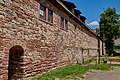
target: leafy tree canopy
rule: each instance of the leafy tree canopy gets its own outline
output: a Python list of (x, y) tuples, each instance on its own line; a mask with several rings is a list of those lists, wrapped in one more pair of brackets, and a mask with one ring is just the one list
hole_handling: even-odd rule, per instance
[(119, 19), (120, 15), (116, 13), (116, 9), (114, 8), (108, 8), (99, 16), (101, 16), (100, 21), (100, 25), (101, 31), (102, 29), (104, 33), (108, 34), (112, 34), (113, 35), (113, 39), (114, 37), (115, 39), (120, 37), (120, 17)]
[(113, 45), (114, 47), (113, 39), (115, 39), (120, 38), (120, 15), (118, 14), (117, 13), (115, 8), (107, 8), (100, 16), (100, 33), (101, 31), (100, 36), (104, 39), (106, 46), (106, 50), (109, 55), (111, 55), (113, 51)]

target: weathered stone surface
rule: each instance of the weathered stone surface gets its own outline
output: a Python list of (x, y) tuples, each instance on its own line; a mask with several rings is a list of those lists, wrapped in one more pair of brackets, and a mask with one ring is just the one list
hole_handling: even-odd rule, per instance
[(4, 4), (3, 0), (0, 0), (0, 3)]
[[(92, 34), (85, 29), (72, 19), (68, 15), (61, 11), (57, 8), (47, 1), (46, 4), (48, 3), (53, 6), (53, 12), (54, 10), (53, 19), (53, 23), (51, 24), (48, 23), (39, 19), (39, 4), (37, 1), (31, 0), (0, 0), (0, 4), (2, 3), (4, 5), (0, 5), (0, 76), (0, 80), (7, 80), (8, 78), (8, 72), (9, 60), (10, 62), (9, 56), (10, 50), (13, 46), (18, 45), (22, 47), (24, 51), (23, 55), (19, 58), (22, 59), (19, 63), (21, 63), (18, 65), (23, 65), (19, 68), (22, 69), (23, 73), (17, 76), (23, 76), (19, 78), (21, 78), (26, 79), (25, 80), (37, 75), (51, 70), (59, 67), (78, 62), (81, 62), (81, 55), (82, 51), (81, 48), (98, 48), (98, 40), (95, 35)], [(60, 15), (64, 17), (68, 20), (68, 29), (67, 31), (60, 28), (59, 20), (60, 16)], [(90, 57), (95, 56), (99, 52), (96, 50), (90, 50), (89, 53), (90, 53)], [(83, 51), (85, 59), (89, 58), (88, 57), (87, 55), (88, 51)], [(81, 29), (77, 28), (75, 30), (75, 24), (82, 28)], [(5, 4), (6, 5), (8, 6), (6, 8)], [(102, 40), (101, 43), (102, 45)]]
[(0, 0), (0, 3), (5, 5), (6, 6), (10, 6), (11, 2), (11, 0)]
[(0, 20), (3, 20), (4, 19), (4, 15), (0, 15)]

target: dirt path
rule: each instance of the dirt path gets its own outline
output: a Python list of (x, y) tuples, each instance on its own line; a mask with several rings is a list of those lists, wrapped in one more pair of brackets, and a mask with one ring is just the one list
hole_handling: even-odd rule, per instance
[(91, 72), (87, 74), (86, 78), (83, 80), (120, 80), (120, 68), (114, 68), (113, 70), (109, 71), (91, 71)]

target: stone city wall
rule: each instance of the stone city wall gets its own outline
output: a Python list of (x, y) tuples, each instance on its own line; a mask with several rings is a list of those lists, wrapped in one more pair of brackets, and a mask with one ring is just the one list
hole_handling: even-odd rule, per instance
[[(78, 62), (81, 62), (81, 55), (82, 51), (81, 48), (98, 48), (98, 41), (96, 36), (89, 32), (73, 20), (65, 13), (59, 10), (57, 7), (53, 6), (53, 12), (54, 10), (53, 17), (53, 23), (51, 24), (47, 22), (43, 21), (39, 19), (39, 8), (40, 4), (37, 1), (33, 0), (0, 0), (0, 80), (7, 80), (11, 73), (12, 74), (16, 74), (13, 76), (17, 75), (16, 80), (20, 78), (22, 78), (26, 80), (27, 78), (35, 76), (44, 72), (46, 72), (58, 67)], [(10, 66), (10, 60), (12, 57), (10, 58), (10, 54), (14, 53), (15, 55), (20, 53), (18, 52), (22, 52), (24, 54), (21, 54), (20, 58), (21, 60), (17, 62), (20, 66), (20, 68), (21, 72), (12, 73), (10, 72), (8, 67)], [(68, 25), (68, 30), (61, 29), (59, 25), (60, 16), (62, 16), (69, 20)], [(97, 50), (90, 50), (90, 55), (92, 56), (96, 56), (97, 52)], [(87, 52), (89, 51), (84, 51), (85, 60), (86, 58), (87, 60)], [(80, 29), (76, 28), (75, 30), (75, 25), (79, 25)]]

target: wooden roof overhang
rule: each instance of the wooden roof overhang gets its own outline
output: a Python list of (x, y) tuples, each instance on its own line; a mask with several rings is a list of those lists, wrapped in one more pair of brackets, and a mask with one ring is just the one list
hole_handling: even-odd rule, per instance
[(80, 20), (84, 23), (85, 23), (86, 17), (85, 16), (81, 16), (80, 14)]
[(95, 36), (97, 37), (95, 38), (101, 39), (99, 40), (103, 41), (103, 39), (96, 35), (89, 26), (84, 23), (76, 16), (75, 15), (75, 14), (70, 11), (61, 1), (62, 0), (49, 0), (52, 4), (53, 2), (55, 6), (59, 9), (64, 11), (67, 15), (73, 19), (79, 24), (92, 34)]
[(75, 9), (74, 9), (76, 15), (79, 15), (83, 13), (79, 10)]

